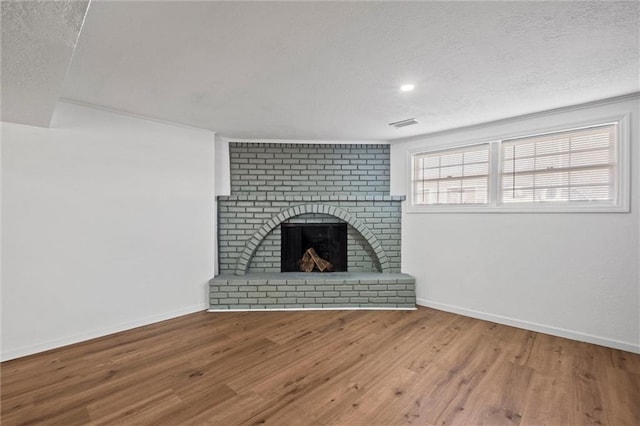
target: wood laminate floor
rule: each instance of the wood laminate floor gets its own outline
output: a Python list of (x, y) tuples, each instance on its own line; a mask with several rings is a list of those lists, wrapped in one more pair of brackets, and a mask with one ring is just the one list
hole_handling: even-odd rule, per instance
[(315, 311), (299, 312), (197, 313), (32, 356), (2, 363), (2, 424), (105, 424), (227, 425), (242, 424), (305, 425), (310, 424), (363, 425), (413, 424), (418, 425), (578, 425), (585, 424), (640, 425), (640, 355), (509, 327), (421, 307), (416, 311)]

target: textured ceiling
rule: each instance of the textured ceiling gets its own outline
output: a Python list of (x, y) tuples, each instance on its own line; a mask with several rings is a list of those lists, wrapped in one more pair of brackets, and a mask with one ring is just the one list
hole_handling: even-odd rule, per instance
[(2, 107), (0, 119), (4, 121), (23, 123), (47, 127), (50, 122), (57, 101), (62, 89), (62, 85), (74, 51), (89, 1), (68, 0), (48, 1), (5, 1), (1, 1), (1, 85)]
[[(457, 127), (639, 91), (639, 2), (182, 2), (113, 2), (93, 1), (64, 85), (63, 97), (80, 102), (217, 131), (221, 135), (238, 138), (388, 140)], [(390, 128), (387, 123), (413, 117), (421, 124), (400, 129)], [(407, 81), (416, 84), (416, 91), (402, 94), (397, 88)]]

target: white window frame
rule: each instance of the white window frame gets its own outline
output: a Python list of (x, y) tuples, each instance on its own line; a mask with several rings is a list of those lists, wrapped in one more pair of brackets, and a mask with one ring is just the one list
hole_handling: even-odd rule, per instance
[[(408, 211), (415, 212), (458, 212), (463, 211), (467, 212), (478, 211), (485, 211), (491, 204), (492, 194), (495, 190), (491, 177), (495, 164), (493, 143), (489, 140), (479, 141), (471, 143), (439, 146), (429, 150), (421, 149), (413, 150), (409, 152), (409, 183), (410, 193), (408, 197), (409, 203), (411, 207)], [(413, 167), (413, 158), (419, 154), (445, 152), (451, 150), (463, 150), (466, 148), (471, 148), (482, 145), (487, 145), (489, 149), (488, 169), (488, 187), (487, 204), (433, 204), (429, 205), (419, 204), (415, 204), (414, 199), (415, 192), (413, 187), (415, 167)]]
[[(504, 134), (499, 137), (479, 139), (456, 144), (442, 144), (435, 146), (410, 150), (407, 156), (408, 184), (407, 213), (559, 213), (630, 212), (630, 113), (611, 117), (605, 117), (585, 122), (577, 122), (551, 127), (541, 128), (526, 132)], [(501, 203), (501, 153), (502, 141), (586, 128), (613, 123), (617, 124), (617, 139), (616, 159), (617, 165), (615, 202), (592, 202), (522, 203)], [(473, 204), (451, 204), (425, 205), (415, 204), (413, 181), (414, 166), (413, 161), (414, 157), (420, 154), (464, 148), (484, 144), (489, 144), (489, 176), (488, 203), (483, 205)]]

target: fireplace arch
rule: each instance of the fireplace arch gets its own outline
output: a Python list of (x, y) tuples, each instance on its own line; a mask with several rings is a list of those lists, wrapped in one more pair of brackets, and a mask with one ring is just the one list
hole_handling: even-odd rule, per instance
[(235, 275), (245, 275), (249, 266), (251, 260), (256, 250), (264, 238), (276, 227), (286, 220), (299, 215), (313, 213), (330, 215), (339, 218), (354, 228), (366, 240), (373, 250), (382, 272), (387, 273), (391, 272), (389, 260), (380, 242), (364, 223), (359, 220), (352, 214), (341, 208), (324, 204), (307, 204), (293, 207), (286, 210), (282, 211), (268, 220), (251, 236), (238, 259), (236, 266)]

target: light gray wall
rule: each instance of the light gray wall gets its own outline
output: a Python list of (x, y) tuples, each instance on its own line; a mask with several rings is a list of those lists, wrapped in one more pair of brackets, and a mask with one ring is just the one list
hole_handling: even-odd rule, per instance
[(640, 254), (639, 177), (640, 157), (638, 125), (638, 98), (631, 100), (563, 111), (551, 114), (438, 134), (418, 140), (392, 144), (392, 194), (407, 194), (409, 190), (408, 175), (408, 155), (412, 149), (451, 144), (458, 144), (536, 131), (545, 128), (631, 113), (631, 213), (429, 213), (403, 213), (402, 269), (415, 277), (418, 304), (543, 332), (640, 352), (640, 291), (639, 264)]
[(2, 358), (7, 359), (36, 352), (200, 310), (206, 307), (207, 282), (214, 273), (214, 172), (213, 133), (129, 117), (63, 103), (58, 103), (51, 128), (45, 129), (2, 122)]
[(384, 195), (389, 193), (390, 167), (390, 149), (388, 144), (300, 144), (278, 143), (231, 143), (229, 148), (230, 156), (231, 194), (248, 194), (267, 193), (271, 195), (287, 195), (294, 196), (336, 194), (379, 194)]
[[(284, 211), (297, 206), (302, 206), (316, 203), (340, 208), (353, 215), (373, 233), (387, 256), (389, 272), (400, 272), (401, 198), (380, 195), (378, 200), (373, 200), (374, 196), (359, 196), (350, 201), (349, 196), (335, 197), (307, 196), (309, 201), (297, 200), (286, 201), (284, 196), (246, 195), (244, 196), (222, 196), (218, 198), (218, 245), (219, 269), (221, 274), (231, 274), (235, 273), (241, 253), (254, 234), (267, 222)], [(252, 272), (280, 272), (280, 240), (279, 221), (277, 226), (262, 239), (255, 253), (261, 257), (259, 263), (253, 260), (249, 263)], [(367, 258), (376, 268), (368, 272), (383, 268), (371, 257), (372, 251), (370, 245), (361, 238), (354, 244), (348, 247), (348, 255), (354, 255), (353, 259), (348, 259), (348, 269), (355, 268), (354, 271), (362, 272), (361, 267)], [(267, 252), (273, 257), (266, 259)], [(348, 231), (352, 236), (354, 231)]]
[[(268, 279), (262, 284), (254, 283), (252, 277), (232, 276), (247, 271), (252, 274), (279, 273), (281, 268), (281, 222), (348, 222), (348, 269), (350, 273), (381, 272), (400, 273), (401, 197), (389, 197), (390, 153), (389, 144), (317, 144), (233, 142), (229, 144), (231, 195), (217, 196), (219, 274), (211, 283), (211, 309), (323, 308), (328, 307), (415, 307), (415, 296), (412, 277), (388, 277), (393, 282), (379, 282), (380, 278), (364, 277), (358, 283), (361, 288), (344, 288), (344, 279), (332, 274), (321, 274), (316, 278), (279, 284), (289, 290), (275, 291), (279, 285), (275, 282), (271, 292), (265, 290)], [(278, 283), (287, 277), (271, 277)]]
[[(345, 208), (368, 226), (381, 242), (391, 260), (391, 271), (400, 272), (400, 206), (398, 200), (381, 200), (389, 193), (390, 177), (390, 148), (388, 144), (314, 144), (231, 142), (229, 146), (231, 196), (218, 196), (219, 260), (219, 272), (223, 274), (234, 273), (236, 262), (247, 240), (262, 224), (287, 208), (312, 201), (317, 202), (320, 196), (325, 198), (325, 203)], [(250, 264), (250, 272), (280, 272), (280, 227), (278, 226), (262, 240)], [(380, 269), (371, 255), (372, 251), (364, 239), (350, 227), (348, 238), (348, 270), (352, 272), (372, 271)], [(365, 200), (367, 195), (372, 200)]]

